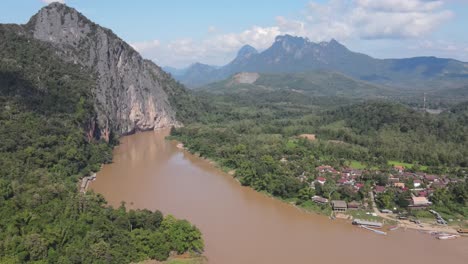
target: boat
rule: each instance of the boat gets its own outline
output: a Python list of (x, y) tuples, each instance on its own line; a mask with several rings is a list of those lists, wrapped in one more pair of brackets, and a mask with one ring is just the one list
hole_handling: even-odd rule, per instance
[(383, 231), (378, 230), (362, 225), (360, 225), (360, 227), (374, 232), (381, 235), (387, 235), (387, 233)]
[(459, 237), (459, 235), (451, 234), (443, 234), (445, 235), (440, 235), (436, 237), (437, 239), (441, 240), (445, 240), (454, 239)]
[(468, 229), (464, 229), (460, 228), (456, 230), (458, 231), (456, 232), (463, 234), (468, 234)]
[(383, 226), (383, 224), (379, 222), (365, 221), (366, 220), (356, 219), (354, 220), (353, 220), (352, 224), (355, 225), (370, 226), (374, 228), (382, 228)]
[(389, 229), (389, 231), (394, 231), (400, 228), (398, 227), (400, 226), (391, 226)]

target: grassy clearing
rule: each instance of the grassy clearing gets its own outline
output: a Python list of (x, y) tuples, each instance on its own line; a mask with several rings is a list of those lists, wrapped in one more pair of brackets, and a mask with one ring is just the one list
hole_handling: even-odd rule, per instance
[(331, 213), (331, 207), (329, 206), (323, 206), (319, 205), (312, 201), (307, 201), (303, 203), (298, 206), (308, 212), (312, 212), (314, 213), (326, 215), (330, 215)]
[[(389, 161), (388, 164), (392, 166), (402, 166), (408, 169), (410, 169), (414, 167), (416, 165), (411, 163), (407, 163), (396, 161)], [(419, 170), (421, 171), (425, 171), (429, 168), (428, 167), (423, 165), (419, 165)]]
[(367, 168), (367, 166), (361, 162), (353, 160), (347, 162), (347, 166), (351, 167), (353, 169), (363, 169)]

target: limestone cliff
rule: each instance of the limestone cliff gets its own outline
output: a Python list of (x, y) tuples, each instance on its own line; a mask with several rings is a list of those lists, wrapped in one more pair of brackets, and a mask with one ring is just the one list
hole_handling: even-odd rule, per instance
[(118, 37), (110, 30), (102, 27), (92, 22), (74, 9), (59, 3), (53, 3), (41, 9), (25, 26), (25, 29), (36, 39), (50, 43), (56, 48), (58, 54), (64, 59), (91, 69), (95, 74), (97, 84), (93, 91), (97, 115), (96, 120), (90, 122), (89, 133), (107, 139), (111, 131), (120, 134), (126, 134), (141, 130), (148, 130), (166, 127), (179, 124), (175, 117), (175, 112), (170, 103), (166, 91), (171, 90), (176, 83), (159, 67), (150, 61), (143, 59), (133, 48)]

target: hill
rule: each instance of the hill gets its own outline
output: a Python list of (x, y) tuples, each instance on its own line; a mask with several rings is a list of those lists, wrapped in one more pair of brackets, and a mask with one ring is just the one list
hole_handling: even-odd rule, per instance
[(393, 94), (387, 88), (351, 78), (340, 73), (322, 70), (314, 71), (300, 73), (293, 73), (275, 74), (241, 73), (234, 75), (226, 80), (213, 83), (197, 89), (218, 94), (232, 94), (262, 92), (266, 94), (274, 92), (285, 91), (308, 97), (332, 96), (350, 98), (374, 98)]

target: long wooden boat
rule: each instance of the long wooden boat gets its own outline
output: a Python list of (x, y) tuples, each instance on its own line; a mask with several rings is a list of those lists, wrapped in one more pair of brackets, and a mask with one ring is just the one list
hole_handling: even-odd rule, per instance
[(451, 234), (445, 234), (447, 235), (442, 235), (435, 237), (440, 240), (445, 240), (454, 239), (459, 237), (459, 235)]
[(387, 233), (383, 231), (377, 230), (364, 225), (360, 225), (360, 227), (374, 232), (381, 235), (387, 235)]

